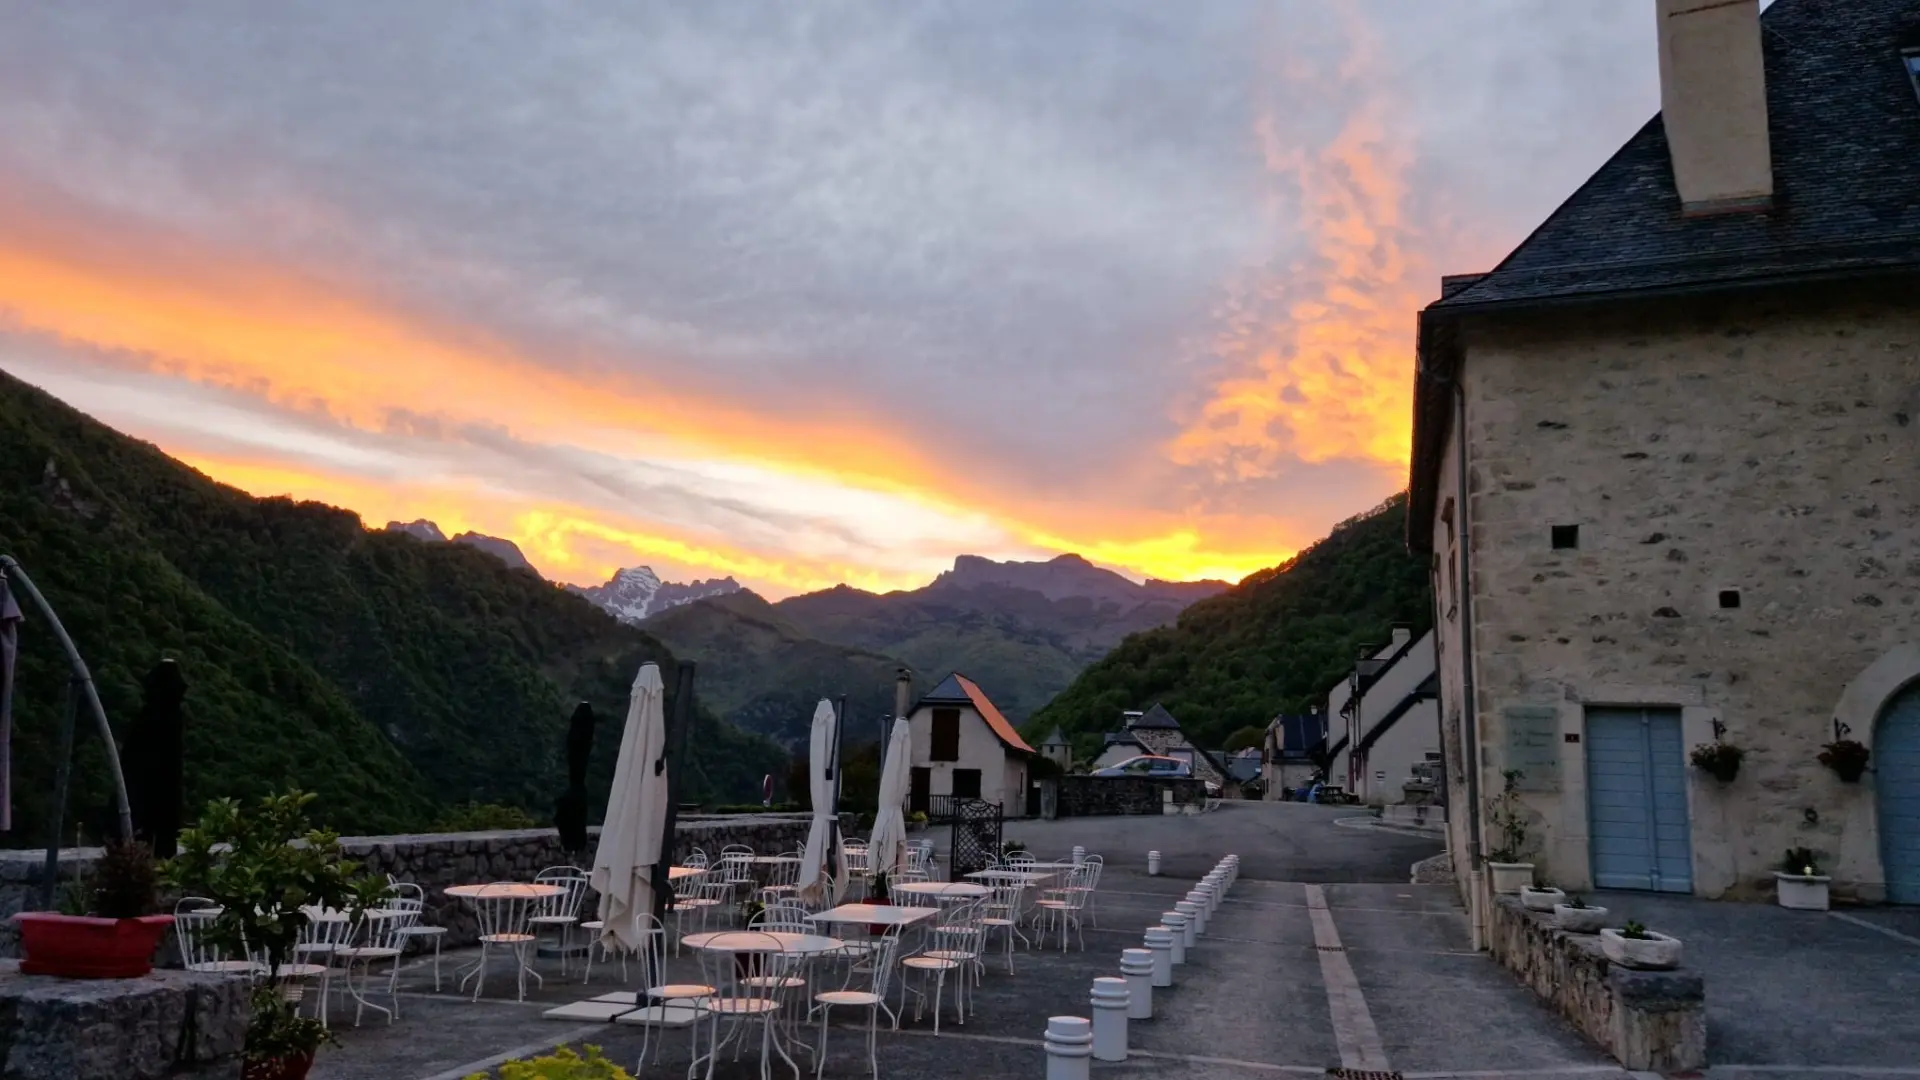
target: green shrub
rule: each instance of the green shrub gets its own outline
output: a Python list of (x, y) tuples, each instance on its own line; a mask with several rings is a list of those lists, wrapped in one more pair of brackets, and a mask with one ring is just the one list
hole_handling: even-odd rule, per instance
[(469, 802), (451, 807), (437, 819), (431, 831), (438, 832), (471, 832), (546, 828), (548, 823), (540, 822), (520, 807), (495, 804)]
[[(604, 1057), (599, 1047), (587, 1044), (584, 1058), (565, 1046), (559, 1047), (553, 1055), (533, 1059), (509, 1061), (500, 1066), (499, 1080), (633, 1080), (632, 1075)], [(488, 1080), (485, 1073), (474, 1073), (465, 1080)]]

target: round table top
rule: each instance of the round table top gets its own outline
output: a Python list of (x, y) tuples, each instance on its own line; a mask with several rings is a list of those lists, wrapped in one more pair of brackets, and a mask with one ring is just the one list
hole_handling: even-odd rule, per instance
[[(320, 910), (308, 909), (306, 911), (309, 921), (327, 923), (348, 921), (352, 917), (351, 912), (340, 909), (324, 909)], [(399, 917), (412, 913), (401, 909), (369, 908), (364, 911), (365, 917), (376, 920)]]
[(843, 940), (829, 936), (765, 931), (718, 931), (686, 935), (681, 943), (692, 949), (723, 952), (778, 952), (795, 955), (812, 955), (836, 951), (846, 947)]
[(890, 886), (890, 892), (897, 892), (909, 894), (953, 898), (973, 898), (989, 896), (993, 890), (988, 886), (967, 882), (910, 882)]
[(563, 891), (560, 886), (515, 882), (495, 882), (497, 883), (459, 885), (448, 887), (445, 891), (445, 895), (465, 899), (542, 899), (558, 895)]
[(751, 859), (753, 863), (761, 865), (784, 864), (797, 864), (803, 861), (801, 857), (789, 855), (774, 855), (770, 856), (756, 856)]

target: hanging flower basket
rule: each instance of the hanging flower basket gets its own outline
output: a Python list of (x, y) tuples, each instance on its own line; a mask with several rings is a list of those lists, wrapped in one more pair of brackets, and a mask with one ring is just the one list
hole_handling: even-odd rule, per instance
[(1820, 763), (1834, 771), (1844, 783), (1857, 783), (1867, 769), (1871, 751), (1863, 744), (1855, 740), (1842, 739), (1825, 745), (1818, 757)]
[(1729, 743), (1717, 741), (1696, 746), (1690, 754), (1690, 760), (1694, 767), (1709, 774), (1722, 783), (1728, 783), (1736, 778), (1745, 753), (1744, 749)]

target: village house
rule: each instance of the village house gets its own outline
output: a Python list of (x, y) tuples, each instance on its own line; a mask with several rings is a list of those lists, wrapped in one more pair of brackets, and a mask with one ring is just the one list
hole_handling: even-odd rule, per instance
[(1309, 786), (1317, 772), (1316, 755), (1325, 752), (1326, 724), (1323, 716), (1317, 708), (1307, 714), (1277, 714), (1267, 727), (1263, 754), (1262, 797), (1270, 801), (1282, 800), (1285, 792)]
[(1393, 626), (1389, 643), (1359, 660), (1351, 672), (1330, 690), (1326, 707), (1335, 732), (1329, 751), (1328, 783), (1342, 787), (1362, 803), (1379, 806), (1407, 801), (1406, 784), (1415, 778), (1416, 770), (1440, 758), (1438, 691), (1433, 631), (1414, 639), (1409, 626)]
[(1133, 757), (1146, 754), (1178, 758), (1190, 762), (1193, 777), (1215, 785), (1215, 791), (1224, 791), (1230, 779), (1223, 762), (1190, 742), (1171, 713), (1157, 702), (1144, 711), (1129, 711), (1123, 714), (1123, 731), (1107, 733), (1104, 749), (1090, 767), (1096, 770), (1114, 765)]
[[(1454, 870), (1477, 912), (1484, 902), (1483, 860), (1499, 843), (1486, 812), (1511, 769), (1528, 822), (1525, 850), (1541, 879), (1572, 890), (1604, 885), (1747, 899), (1767, 895), (1786, 849), (1812, 848), (1839, 896), (1920, 904), (1920, 291), (1920, 23), (1913, 0), (1778, 0), (1761, 16), (1754, 0), (1658, 0), (1661, 111), (1490, 273), (1444, 278), (1440, 298), (1420, 315), (1408, 542), (1432, 557), (1440, 696)], [(1819, 761), (1824, 746), (1844, 739), (1865, 744), (1875, 768), (1850, 782)], [(1725, 782), (1688, 763), (1696, 747), (1744, 751), (1736, 776)]]
[(1071, 745), (1062, 728), (1057, 725), (1041, 743), (1038, 751), (1041, 756), (1053, 762), (1063, 772), (1071, 768), (1072, 762)]
[(976, 683), (958, 672), (949, 675), (918, 701), (908, 713), (911, 748), (909, 810), (932, 814), (943, 812), (952, 798), (975, 798), (1000, 805), (1005, 816), (1022, 816), (1029, 812), (1029, 760), (1035, 753)]

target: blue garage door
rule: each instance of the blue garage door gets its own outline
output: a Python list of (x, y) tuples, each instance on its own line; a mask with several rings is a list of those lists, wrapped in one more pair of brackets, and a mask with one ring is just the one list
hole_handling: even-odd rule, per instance
[(1586, 712), (1586, 755), (1589, 798), (1589, 825), (1593, 879), (1597, 887), (1682, 892), (1692, 892), (1689, 826), (1686, 797), (1686, 778), (1679, 710), (1595, 708)]
[(1873, 748), (1883, 862), (1889, 902), (1920, 905), (1920, 685), (1903, 691), (1880, 720)]

